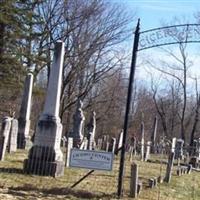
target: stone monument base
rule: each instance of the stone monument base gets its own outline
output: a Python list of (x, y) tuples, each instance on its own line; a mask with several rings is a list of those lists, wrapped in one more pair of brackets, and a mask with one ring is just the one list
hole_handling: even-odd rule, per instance
[(18, 121), (19, 122), (18, 125), (18, 129), (17, 144), (17, 148), (20, 149), (28, 149), (30, 148), (30, 144), (31, 142), (29, 134), (30, 126), (30, 120), (24, 120), (23, 118), (19, 118)]
[(30, 150), (29, 154), (29, 158), (24, 160), (24, 172), (28, 174), (32, 174), (46, 176), (51, 176), (55, 177), (64, 175), (64, 162), (55, 160), (57, 152), (52, 147), (44, 146), (33, 146)]
[(32, 144), (32, 142), (30, 136), (25, 137), (21, 135), (19, 137), (18, 135), (17, 142), (17, 149), (25, 149), (29, 150), (31, 148)]

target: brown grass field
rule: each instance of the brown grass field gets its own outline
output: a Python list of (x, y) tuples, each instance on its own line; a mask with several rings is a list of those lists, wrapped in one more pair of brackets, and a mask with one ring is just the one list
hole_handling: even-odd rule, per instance
[[(56, 178), (50, 177), (44, 177), (40, 176), (23, 174), (23, 161), (27, 156), (27, 151), (18, 150), (16, 153), (6, 154), (5, 161), (0, 161), (0, 200), (8, 199), (9, 200), (50, 200), (57, 199), (61, 200), (72, 199), (117, 199), (116, 193), (117, 188), (119, 161), (118, 157), (115, 158), (114, 166), (112, 172), (96, 171), (93, 173), (73, 189), (69, 188), (84, 175), (90, 171), (89, 170), (74, 168), (65, 168), (65, 176)], [(135, 158), (135, 162), (139, 165), (139, 178), (143, 184), (141, 193), (137, 199), (140, 200), (200, 200), (200, 172), (193, 172), (190, 174), (186, 174), (180, 177), (176, 175), (176, 165), (174, 168), (172, 179), (170, 184), (164, 183), (159, 184), (156, 188), (152, 189), (148, 188), (148, 179), (153, 177), (164, 176), (166, 168), (166, 164), (161, 163), (162, 160), (166, 160), (166, 156), (152, 156), (151, 160), (155, 162), (142, 162)], [(131, 163), (127, 160), (126, 165), (126, 172), (124, 180), (124, 199), (134, 199), (129, 197), (129, 192), (130, 170)]]

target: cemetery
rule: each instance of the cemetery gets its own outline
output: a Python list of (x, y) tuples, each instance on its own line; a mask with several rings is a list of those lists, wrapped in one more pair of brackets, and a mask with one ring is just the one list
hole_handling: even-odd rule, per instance
[[(178, 24), (141, 31), (141, 23), (140, 19), (134, 21), (136, 25), (134, 29), (132, 53), (128, 65), (126, 57), (120, 59), (117, 53), (112, 60), (113, 48), (120, 48), (121, 40), (123, 29), (129, 25), (124, 17), (118, 18), (122, 10), (111, 7), (104, 12), (108, 8), (104, 1), (73, 1), (67, 2), (58, 0), (59, 4), (53, 1), (37, 3), (32, 2), (19, 4), (11, 1), (2, 4), (8, 13), (10, 6), (25, 14), (21, 19), (28, 18), (33, 21), (27, 23), (22, 29), (31, 26), (28, 30), (34, 31), (37, 39), (27, 40), (28, 36), (20, 35), (23, 39), (20, 44), (22, 53), (27, 43), (30, 56), (25, 52), (17, 61), (21, 66), (14, 72), (4, 70), (0, 71), (0, 129), (0, 199), (38, 200), (69, 199), (102, 199), (175, 200), (200, 200), (200, 129), (199, 116), (200, 100), (198, 86), (198, 77), (193, 78), (192, 86), (186, 84), (186, 80), (192, 77), (186, 75), (188, 71), (186, 46), (190, 43), (200, 43), (200, 24)], [(148, 86), (138, 85), (137, 78), (138, 62), (144, 59), (140, 54), (146, 49), (161, 48), (172, 44), (178, 46), (183, 60), (171, 51), (170, 55), (181, 63), (178, 70), (184, 73), (180, 75), (173, 72), (158, 70), (161, 75), (157, 78), (154, 70), (151, 75), (151, 92), (147, 90)], [(13, 58), (14, 53), (7, 59), (3, 53), (8, 49), (13, 49), (9, 46), (0, 51), (1, 69)], [(153, 79), (160, 79), (168, 75), (172, 78), (164, 78), (164, 89), (170, 84), (170, 91), (159, 89), (163, 84), (155, 84)], [(45, 14), (50, 8), (49, 15), (56, 10), (52, 8), (58, 9), (61, 14), (58, 18), (53, 15), (49, 18)], [(129, 66), (129, 72), (121, 70), (120, 65)], [(172, 70), (176, 64), (170, 62), (165, 65)], [(47, 25), (51, 26), (57, 20), (53, 29), (43, 30)], [(46, 26), (42, 26), (42, 32), (38, 32), (43, 24), (45, 17), (48, 18)], [(94, 21), (107, 32), (101, 32)], [(52, 35), (42, 37), (42, 33), (49, 34), (52, 30)], [(153, 65), (148, 57), (146, 63)], [(193, 92), (188, 92), (189, 88), (195, 88)], [(43, 11), (44, 19), (39, 19)], [(49, 25), (50, 18), (54, 19)], [(112, 22), (118, 19), (121, 21)]]

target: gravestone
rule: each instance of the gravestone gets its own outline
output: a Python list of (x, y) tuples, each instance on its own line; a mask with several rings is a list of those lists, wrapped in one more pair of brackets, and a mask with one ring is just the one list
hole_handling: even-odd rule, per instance
[(105, 150), (106, 152), (107, 145), (108, 139), (109, 141), (109, 136), (107, 135), (103, 135), (102, 140), (102, 150)]
[(85, 137), (84, 137), (80, 146), (80, 149), (85, 150), (89, 149), (88, 148), (88, 139)]
[(175, 159), (179, 159), (182, 160), (183, 158), (183, 147), (184, 141), (182, 139), (178, 139), (176, 140), (175, 153)]
[(0, 135), (0, 161), (3, 161), (4, 159), (5, 154), (7, 145), (8, 143), (9, 135), (11, 127), (11, 122), (12, 118), (8, 117), (4, 117), (2, 120), (2, 123)]
[(157, 132), (157, 117), (155, 117), (154, 120), (153, 129), (151, 137), (151, 145), (152, 143), (151, 149), (151, 153), (155, 153), (156, 147), (156, 142), (155, 144)]
[(31, 103), (32, 94), (33, 82), (33, 75), (30, 73), (28, 73), (28, 74), (25, 81), (23, 97), (22, 96), (22, 101), (21, 105), (20, 112), (18, 120), (19, 125), (18, 126), (18, 131), (17, 144), (17, 148), (22, 149), (28, 149), (30, 145), (30, 138), (29, 134), (30, 126), (30, 121)]
[(174, 138), (172, 139), (171, 152), (175, 152), (176, 142), (176, 138)]
[(68, 137), (67, 142), (67, 146), (66, 157), (65, 166), (68, 167), (69, 167), (69, 162), (71, 149), (73, 148), (73, 138)]
[(88, 136), (87, 134), (88, 144), (88, 149), (91, 150), (95, 148), (95, 139), (96, 123), (96, 113), (93, 111), (92, 115), (88, 124), (87, 123)]
[(82, 108), (83, 106), (83, 104), (81, 100), (79, 99), (77, 103), (77, 107), (74, 115), (73, 116), (73, 130), (69, 136), (73, 138), (73, 147), (78, 148), (80, 148), (83, 138), (83, 134), (84, 124), (85, 119)]
[(38, 122), (35, 134), (34, 143), (32, 148), (30, 149), (28, 158), (24, 162), (24, 170), (26, 173), (42, 175), (49, 176), (60, 176), (64, 174), (64, 168), (63, 155), (61, 151), (60, 146), (62, 131), (62, 125), (60, 121), (59, 112), (60, 101), (61, 89), (62, 77), (64, 54), (64, 42), (57, 42), (55, 45), (54, 58), (51, 70), (50, 75), (47, 91), (43, 113), (41, 115)]
[(107, 141), (106, 146), (106, 150), (108, 153), (109, 149), (110, 143)]
[(98, 138), (97, 143), (97, 149), (101, 150), (102, 148), (103, 143), (103, 139), (102, 138)]
[(141, 161), (144, 161), (144, 122), (142, 122), (141, 125), (141, 147), (140, 151)]
[(174, 157), (175, 153), (173, 152), (172, 151), (169, 155), (168, 162), (166, 170), (166, 174), (164, 180), (165, 182), (169, 183), (171, 179), (171, 176), (173, 167)]
[(117, 155), (120, 150), (121, 150), (123, 141), (123, 135), (124, 133), (122, 129), (118, 137), (116, 148), (115, 154)]
[(110, 146), (110, 150), (109, 151), (113, 153), (115, 153), (116, 145), (116, 138), (113, 138), (112, 136)]
[(61, 138), (61, 147), (66, 147), (67, 138), (64, 136)]
[(9, 136), (8, 147), (8, 151), (9, 153), (14, 152), (16, 152), (17, 148), (17, 142), (18, 126), (18, 120), (16, 119), (12, 119), (11, 123), (11, 127)]
[(148, 141), (146, 147), (146, 149), (144, 161), (145, 161), (149, 160), (150, 156), (150, 155), (151, 141)]
[(136, 198), (138, 193), (138, 181), (139, 183), (138, 178), (138, 165), (136, 163), (132, 163), (131, 166), (131, 171), (130, 186), (130, 196), (134, 198)]
[(195, 157), (200, 158), (200, 138), (196, 139), (195, 139), (193, 143), (194, 143), (193, 148), (194, 152), (193, 150), (193, 156), (197, 156)]

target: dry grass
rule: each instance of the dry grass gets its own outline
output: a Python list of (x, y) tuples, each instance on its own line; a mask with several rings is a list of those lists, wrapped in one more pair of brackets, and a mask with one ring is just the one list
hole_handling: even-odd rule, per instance
[[(0, 162), (0, 199), (11, 199), (26, 200), (24, 199), (36, 200), (71, 199), (116, 199), (117, 184), (119, 161), (117, 157), (115, 161), (114, 167), (112, 172), (108, 172), (96, 171), (73, 189), (70, 188), (73, 184), (90, 170), (65, 168), (65, 176), (59, 178), (43, 177), (32, 175), (25, 175), (22, 170), (23, 166), (23, 160), (27, 157), (27, 152), (23, 151), (19, 151), (15, 153), (6, 155), (5, 161)], [(148, 179), (153, 177), (164, 176), (166, 167), (166, 165), (160, 161), (166, 161), (166, 157), (155, 156), (151, 159), (155, 162), (141, 162), (136, 157), (135, 161), (139, 166), (139, 177), (143, 184), (143, 188), (138, 200), (180, 200), (200, 200), (200, 173), (196, 172), (192, 172), (192, 174), (179, 177), (174, 173), (170, 184), (163, 183), (158, 185), (158, 187), (154, 189), (150, 189), (147, 187)], [(130, 162), (126, 161), (126, 171), (124, 183), (124, 199), (132, 199), (128, 196), (129, 192), (130, 168)]]

